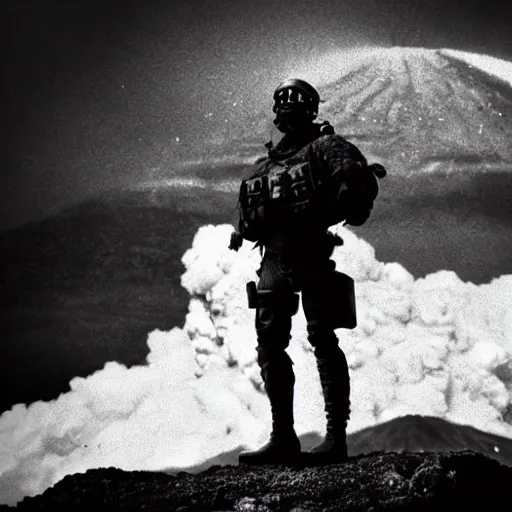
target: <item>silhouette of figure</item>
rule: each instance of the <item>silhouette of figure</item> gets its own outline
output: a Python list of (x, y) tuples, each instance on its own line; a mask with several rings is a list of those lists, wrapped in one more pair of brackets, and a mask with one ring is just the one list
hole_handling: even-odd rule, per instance
[[(299, 79), (288, 79), (276, 88), (274, 95), (274, 123), (283, 136), (277, 144), (267, 142), (268, 156), (258, 159), (251, 177), (242, 181), (238, 201), (238, 228), (232, 235), (229, 249), (238, 250), (244, 239), (257, 242), (262, 254), (258, 283), (248, 283), (249, 307), (256, 308), (257, 359), (272, 411), (272, 431), (269, 442), (259, 450), (240, 453), (239, 462), (249, 464), (290, 464), (306, 458), (312, 463), (344, 462), (347, 458), (346, 427), (350, 414), (350, 385), (347, 361), (334, 330), (338, 328), (355, 328), (356, 320), (353, 280), (348, 276), (335, 270), (335, 262), (329, 259), (335, 246), (343, 243), (342, 239), (328, 231), (327, 227), (343, 222), (359, 226), (369, 218), (378, 190), (377, 178), (383, 178), (387, 171), (379, 164), (368, 165), (358, 148), (336, 133), (328, 122), (316, 123), (320, 98), (319, 93), (308, 83)], [(292, 361), (286, 351), (290, 338), (292, 316), (298, 311), (299, 291), (302, 295), (302, 305), (307, 322), (308, 340), (314, 348), (325, 404), (327, 426), (325, 440), (306, 454), (301, 454), (300, 442), (294, 429), (293, 399), (295, 378)]]

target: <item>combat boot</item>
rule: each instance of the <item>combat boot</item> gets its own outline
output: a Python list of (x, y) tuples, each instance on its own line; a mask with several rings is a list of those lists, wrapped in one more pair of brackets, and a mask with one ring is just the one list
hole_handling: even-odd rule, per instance
[(346, 430), (347, 421), (350, 413), (348, 370), (345, 357), (341, 349), (337, 348), (332, 358), (317, 358), (317, 362), (324, 399), (327, 422), (326, 435), (324, 441), (307, 452), (307, 464), (321, 464), (342, 463), (347, 461), (348, 457)]
[(301, 447), (300, 442), (294, 430), (287, 434), (283, 433), (279, 434), (274, 431), (270, 434), (270, 439), (266, 444), (256, 451), (252, 451), (242, 452), (239, 456), (239, 463), (250, 465), (293, 465), (299, 462), (301, 455)]
[(342, 463), (348, 461), (348, 454), (346, 436), (346, 426), (340, 426), (334, 427), (328, 415), (328, 423), (326, 435), (323, 441), (308, 452), (306, 460), (308, 464), (325, 464)]
[(239, 462), (243, 464), (260, 465), (270, 464), (277, 465), (284, 465), (295, 464), (300, 460), (301, 452), (301, 445), (294, 429), (293, 404), (293, 390), (295, 379), (291, 360), (284, 350), (278, 357), (272, 359), (262, 366), (261, 374), (270, 403), (273, 423), (269, 442), (256, 451), (242, 452), (239, 456)]

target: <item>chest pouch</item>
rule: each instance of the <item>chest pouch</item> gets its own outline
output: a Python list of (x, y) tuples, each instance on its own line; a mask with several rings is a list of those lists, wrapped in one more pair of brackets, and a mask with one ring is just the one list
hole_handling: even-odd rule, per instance
[(280, 166), (271, 170), (266, 174), (250, 178), (242, 182), (240, 193), (241, 216), (246, 228), (251, 230), (264, 228), (269, 225), (285, 225), (290, 222), (298, 222), (310, 220), (315, 217), (318, 212), (320, 189), (320, 183), (312, 174), (310, 165), (305, 161), (291, 166)]

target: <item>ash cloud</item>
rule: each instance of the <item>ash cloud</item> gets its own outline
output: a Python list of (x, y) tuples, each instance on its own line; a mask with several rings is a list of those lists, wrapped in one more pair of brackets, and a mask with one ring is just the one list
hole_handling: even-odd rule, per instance
[[(13, 505), (26, 496), (38, 495), (67, 475), (101, 467), (115, 467), (128, 471), (139, 470), (162, 471), (168, 468), (190, 468), (233, 449), (259, 446), (268, 436), (271, 423), (269, 405), (263, 392), (256, 360), (253, 312), (246, 307), (245, 282), (255, 278), (260, 255), (246, 242), (237, 254), (227, 248), (232, 225), (202, 226), (182, 260), (187, 269), (181, 281), (190, 294), (189, 312), (183, 327), (149, 333), (147, 364), (130, 368), (113, 361), (86, 378), (76, 377), (70, 383), (71, 391), (51, 401), (15, 406), (0, 417), (0, 503)], [(377, 261), (373, 247), (342, 226), (332, 227), (346, 242), (332, 254), (337, 268), (355, 278), (359, 326), (351, 331), (336, 331), (349, 362), (352, 386), (352, 413), (347, 432), (351, 433), (410, 413), (434, 416), (512, 439), (511, 411), (512, 395), (512, 275), (504, 275), (482, 286), (461, 281), (454, 272), (440, 271), (417, 280), (400, 264)], [(292, 339), (289, 350), (297, 376), (295, 408), (297, 434), (324, 433), (323, 401), (312, 352), (305, 335), (305, 319), (300, 309), (293, 322)]]

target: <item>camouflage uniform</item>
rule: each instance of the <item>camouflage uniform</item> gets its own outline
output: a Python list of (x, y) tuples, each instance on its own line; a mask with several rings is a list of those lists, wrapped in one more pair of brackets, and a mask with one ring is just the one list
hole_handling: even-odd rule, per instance
[(291, 134), (287, 133), (274, 148), (269, 144), (268, 156), (259, 160), (250, 179), (242, 182), (239, 201), (240, 211), (238, 231), (243, 238), (259, 243), (263, 256), (259, 270), (255, 305), (258, 361), (272, 411), (273, 422), (270, 442), (259, 451), (240, 454), (240, 462), (256, 464), (294, 462), (300, 454), (300, 444), (293, 427), (293, 391), (295, 380), (292, 361), (286, 351), (289, 344), (292, 318), (298, 307), (298, 291), (302, 293), (302, 305), (307, 322), (308, 339), (314, 349), (327, 412), (327, 433), (325, 441), (311, 453), (322, 461), (342, 461), (347, 458), (346, 426), (350, 413), (350, 382), (346, 358), (338, 343), (334, 330), (340, 327), (355, 327), (355, 311), (347, 311), (355, 297), (345, 297), (351, 279), (335, 270), (335, 263), (330, 258), (335, 246), (344, 243), (328, 231), (328, 227), (343, 221), (356, 225), (362, 224), (369, 217), (378, 189), (376, 175), (384, 170), (377, 164), (369, 167), (365, 158), (355, 146), (334, 132), (331, 125), (310, 124), (309, 129)]

